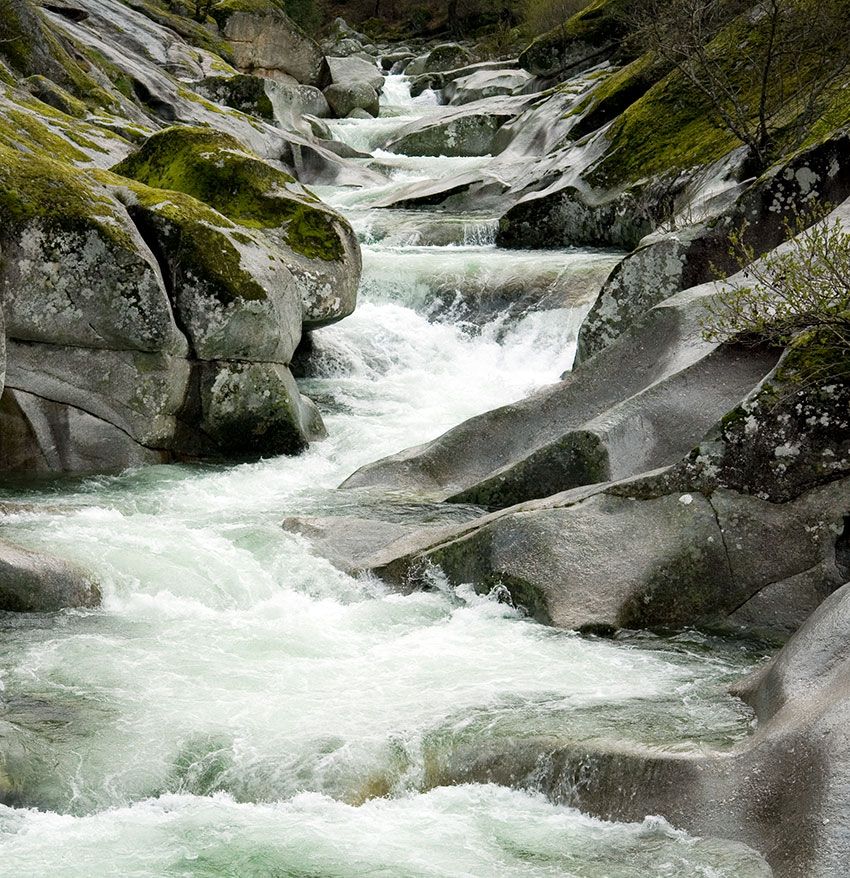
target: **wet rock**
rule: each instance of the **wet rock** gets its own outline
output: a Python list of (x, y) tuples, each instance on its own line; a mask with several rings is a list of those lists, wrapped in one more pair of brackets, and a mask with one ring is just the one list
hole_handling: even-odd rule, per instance
[(559, 248), (569, 246), (599, 246), (630, 250), (636, 247), (642, 238), (656, 227), (653, 218), (643, 207), (639, 192), (598, 192), (574, 185), (559, 182), (540, 193), (533, 192), (525, 196), (501, 218), (497, 246), (508, 248)]
[(340, 118), (348, 117), (355, 110), (362, 110), (372, 117), (376, 117), (380, 109), (379, 96), (372, 86), (365, 82), (356, 82), (351, 84), (334, 84), (325, 89), (324, 95), (334, 115)]
[(71, 563), (45, 553), (30, 550), (0, 540), (0, 610), (16, 612), (54, 612), (65, 608), (98, 606), (101, 598), (100, 591), (92, 576)]
[(480, 70), (448, 82), (443, 88), (443, 97), (450, 105), (461, 105), (497, 96), (518, 94), (534, 78), (524, 70), (500, 70), (494, 71)]
[(427, 54), (418, 55), (406, 65), (405, 72), (406, 75), (411, 77), (420, 75), (424, 73), (429, 55)]
[(409, 62), (415, 58), (414, 53), (404, 47), (399, 47), (394, 51), (381, 56), (381, 68), (388, 72), (399, 74), (404, 72)]
[(222, 215), (181, 193), (172, 193), (165, 199), (161, 193), (152, 194), (141, 186), (128, 190), (129, 212), (166, 271), (176, 316), (188, 339), (193, 356), (203, 360), (238, 359), (288, 363), (301, 336), (302, 310), (300, 291), (288, 267), (290, 259), (270, 241), (249, 229), (235, 226)]
[(340, 58), (336, 57), (328, 57), (328, 63), (330, 67), (332, 82), (336, 85), (350, 86), (355, 84), (364, 83), (368, 84), (376, 93), (380, 93), (384, 85), (384, 77), (374, 63), (355, 57)]
[(257, 456), (279, 454), (295, 454), (305, 449), (310, 442), (324, 438), (326, 434), (317, 411), (311, 402), (300, 395), (297, 385), (288, 368), (277, 363), (260, 363), (231, 362), (200, 364), (195, 368), (200, 391), (201, 415), (200, 428), (224, 454)]
[[(168, 460), (167, 451), (147, 448), (114, 423), (111, 416), (98, 417), (77, 406), (8, 387), (0, 398), (0, 458), (5, 472), (20, 473), (99, 473), (120, 470), (139, 465), (163, 463)], [(48, 391), (61, 398), (71, 396), (65, 387), (55, 384)], [(74, 395), (78, 403), (99, 410), (106, 407), (91, 398), (86, 402)], [(160, 416), (160, 411), (151, 411), (154, 417)]]

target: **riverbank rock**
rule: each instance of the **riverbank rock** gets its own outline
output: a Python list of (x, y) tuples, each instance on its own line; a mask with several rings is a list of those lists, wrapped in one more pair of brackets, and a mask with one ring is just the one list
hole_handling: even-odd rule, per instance
[[(353, 310), (360, 269), (359, 248), (351, 228), (285, 171), (281, 159), (317, 178), (347, 174), (345, 161), (304, 136), (267, 124), (272, 95), (297, 123), (308, 99), (314, 112), (328, 112), (318, 89), (240, 74), (228, 64), (228, 44), (176, 13), (165, 28), (154, 13), (100, 0), (87, 0), (84, 20), (48, 10), (34, 12), (20, 0), (33, 21), (45, 20), (33, 33), (47, 51), (41, 70), (27, 68), (27, 91), (0, 74), (0, 251), (0, 308), (6, 317), (4, 377), (0, 407), (0, 469), (18, 472), (99, 472), (177, 459), (293, 453), (324, 433), (318, 411), (300, 393), (287, 368), (304, 326), (317, 327), (341, 318)], [(58, 63), (68, 74), (64, 93), (49, 75)], [(73, 62), (61, 52), (71, 41), (78, 49)], [(101, 50), (103, 33), (111, 34), (108, 59)], [(172, 119), (184, 124), (158, 131)]]
[(232, 47), (234, 65), (243, 71), (273, 78), (282, 75), (293, 78), (297, 82), (322, 88), (328, 84), (330, 75), (326, 60), (319, 46), (298, 27), (273, 0), (219, 0), (211, 11), (226, 38)]
[(69, 562), (42, 552), (37, 552), (0, 540), (0, 608), (4, 611), (46, 613), (74, 607), (94, 607), (100, 603), (101, 593), (94, 579), (84, 571)]
[(384, 85), (384, 76), (375, 64), (358, 57), (328, 57), (328, 63), (330, 68), (332, 84), (348, 86), (362, 82), (368, 84), (375, 92), (380, 93)]
[(450, 105), (461, 105), (498, 96), (508, 96), (521, 93), (533, 78), (530, 74), (522, 70), (480, 70), (452, 80), (443, 86), (443, 97)]
[[(765, 589), (804, 589), (809, 602), (793, 627), (797, 627), (812, 609), (812, 597), (822, 599), (842, 582), (843, 573), (836, 563), (836, 549), (850, 505), (850, 482), (844, 479), (816, 488), (781, 506), (721, 488), (709, 494), (660, 488), (647, 497), (647, 483), (620, 483), (591, 492), (581, 489), (492, 515), (433, 541), (433, 534), (401, 541), (375, 554), (367, 568), (404, 588), (426, 583), (429, 566), (439, 567), (452, 583), (471, 583), (483, 593), (499, 586), (536, 618), (559, 627), (593, 631), (734, 621), (733, 614)], [(771, 618), (752, 619), (754, 626), (775, 627)], [(812, 571), (811, 583), (802, 583), (799, 577)]]
[(372, 86), (365, 82), (356, 82), (349, 84), (334, 84), (325, 89), (324, 95), (334, 115), (339, 118), (345, 118), (350, 116), (357, 110), (363, 111), (372, 117), (377, 117), (380, 110), (380, 103), (378, 94)]
[[(708, 188), (698, 179), (678, 197), (682, 210), (696, 210), (702, 218), (666, 233), (654, 236), (623, 260), (608, 280), (581, 330), (577, 360), (586, 359), (608, 344), (627, 326), (653, 305), (679, 290), (710, 280), (719, 273), (731, 274), (739, 270), (730, 253), (732, 234), (740, 234), (742, 242), (758, 256), (783, 243), (797, 218), (818, 205), (842, 203), (850, 194), (850, 163), (847, 159), (850, 140), (845, 132), (839, 132), (773, 168), (758, 179), (730, 191), (732, 202), (718, 211), (698, 202), (700, 188)], [(846, 223), (850, 220), (850, 208), (840, 206), (833, 215)], [(718, 175), (729, 172), (722, 167), (708, 169), (704, 178), (716, 180)]]
[[(224, 134), (199, 128), (180, 127), (167, 129), (151, 137), (138, 152), (116, 167), (115, 172), (155, 188), (177, 190), (202, 201), (245, 229), (258, 228), (285, 255), (285, 266), (292, 275), (301, 296), (303, 321), (306, 326), (315, 327), (336, 321), (351, 313), (355, 307), (360, 268), (359, 246), (349, 225), (299, 184), (293, 177), (247, 153), (236, 140)], [(267, 257), (257, 263), (260, 267), (269, 261)]]

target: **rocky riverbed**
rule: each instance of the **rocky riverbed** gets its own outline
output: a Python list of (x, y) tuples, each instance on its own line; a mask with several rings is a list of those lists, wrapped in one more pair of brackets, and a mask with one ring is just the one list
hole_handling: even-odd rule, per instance
[(727, 258), (731, 234), (744, 226), (754, 258), (795, 248), (787, 218), (816, 201), (850, 226), (850, 171), (842, 122), (754, 177), (742, 149), (720, 142), (657, 159), (664, 126), (633, 132), (676, 81), (646, 82), (603, 25), (610, 3), (515, 58), (483, 59), (458, 43), (377, 44), (339, 20), (320, 45), (293, 24), (276, 4), (221, 0), (205, 24), (157, 1), (77, 0), (71, 5), (11, 0), (0, 38), (0, 309), (6, 328), (0, 363), (0, 819), (4, 868), (18, 876), (556, 876), (587, 878), (838, 878), (850, 853), (850, 751), (846, 656), (850, 548), (850, 390), (840, 368), (811, 374), (812, 350), (705, 337), (704, 316), (722, 288), (717, 272), (744, 280)]

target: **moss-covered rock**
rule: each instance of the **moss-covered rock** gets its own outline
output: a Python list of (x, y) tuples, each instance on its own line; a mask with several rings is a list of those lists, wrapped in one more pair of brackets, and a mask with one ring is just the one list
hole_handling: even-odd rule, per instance
[(69, 116), (83, 118), (87, 111), (85, 104), (72, 96), (69, 92), (46, 77), (39, 75), (27, 77), (21, 84), (34, 96), (46, 104)]
[(192, 354), (202, 360), (238, 359), (288, 363), (301, 337), (301, 300), (284, 255), (261, 234), (239, 226), (192, 197), (177, 192), (151, 189), (138, 183), (121, 187), (120, 178), (115, 177), (118, 194), (126, 204), (129, 214), (159, 261), (178, 321), (189, 340)]
[(615, 247), (626, 250), (634, 248), (642, 238), (654, 228), (653, 216), (643, 207), (641, 192), (621, 191), (595, 193), (568, 185), (540, 194), (532, 193), (521, 200), (500, 219), (497, 241), (498, 246), (508, 248), (559, 248), (573, 246)]
[(263, 119), (274, 120), (273, 105), (266, 92), (266, 80), (260, 77), (244, 74), (233, 76), (210, 76), (192, 85), (197, 92), (211, 100)]
[(847, 352), (841, 353), (812, 333), (799, 338), (789, 349), (774, 371), (753, 394), (731, 412), (678, 469), (703, 490), (726, 487), (774, 502), (786, 502), (817, 486), (846, 477), (850, 472), (850, 363)]
[(209, 205), (231, 220), (249, 229), (261, 230), (290, 255), (289, 264), (301, 291), (305, 323), (317, 326), (348, 315), (354, 308), (360, 269), (359, 248), (349, 225), (284, 172), (246, 152), (237, 141), (228, 135), (208, 129), (181, 126), (167, 129), (152, 136), (139, 151), (114, 168), (114, 172), (156, 188), (184, 192)]
[(519, 57), (521, 67), (533, 75), (545, 77), (567, 73), (589, 67), (613, 54), (625, 32), (622, 14), (628, 4), (626, 0), (594, 0), (563, 24), (535, 40)]
[(54, 83), (71, 91), (80, 99), (93, 106), (109, 106), (114, 103), (113, 98), (105, 91), (85, 68), (85, 62), (73, 57), (45, 21), (39, 8), (30, 0), (4, 0), (0, 22), (0, 57), (10, 70), (22, 77), (35, 76), (45, 76)]
[[(729, 186), (728, 174), (737, 172), (734, 164), (722, 162), (708, 168), (704, 175), (710, 189), (721, 189), (724, 184), (736, 195), (722, 211), (700, 222), (694, 222), (661, 235), (654, 235), (652, 240), (632, 253), (617, 266), (605, 284), (580, 331), (577, 361), (587, 359), (609, 344), (652, 306), (679, 291), (737, 271), (739, 267), (731, 243), (733, 233), (740, 236), (741, 241), (757, 257), (782, 243), (799, 219), (824, 204), (840, 203), (850, 195), (850, 135), (842, 132), (797, 153), (787, 161), (778, 164), (749, 185)], [(679, 199), (686, 214), (689, 208), (686, 190)], [(692, 188), (701, 189), (699, 182)]]
[(17, 339), (100, 348), (179, 352), (185, 349), (185, 341), (175, 325), (157, 266), (123, 209), (90, 176), (52, 159), (38, 158), (0, 146), (0, 245), (3, 255), (0, 277), (8, 335)]
[(436, 46), (429, 54), (424, 63), (422, 73), (437, 73), (462, 68), (470, 64), (473, 59), (470, 51), (455, 42)]

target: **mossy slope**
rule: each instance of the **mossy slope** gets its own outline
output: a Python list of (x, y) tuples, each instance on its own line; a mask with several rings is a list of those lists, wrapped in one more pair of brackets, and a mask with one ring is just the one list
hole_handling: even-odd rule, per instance
[(232, 220), (249, 228), (281, 230), (285, 241), (293, 250), (308, 258), (329, 261), (341, 259), (345, 250), (335, 223), (338, 218), (313, 195), (299, 186), (292, 177), (251, 155), (232, 136), (202, 128), (181, 126), (167, 129), (152, 136), (139, 151), (115, 167), (114, 172), (154, 187), (184, 192), (208, 204)]

